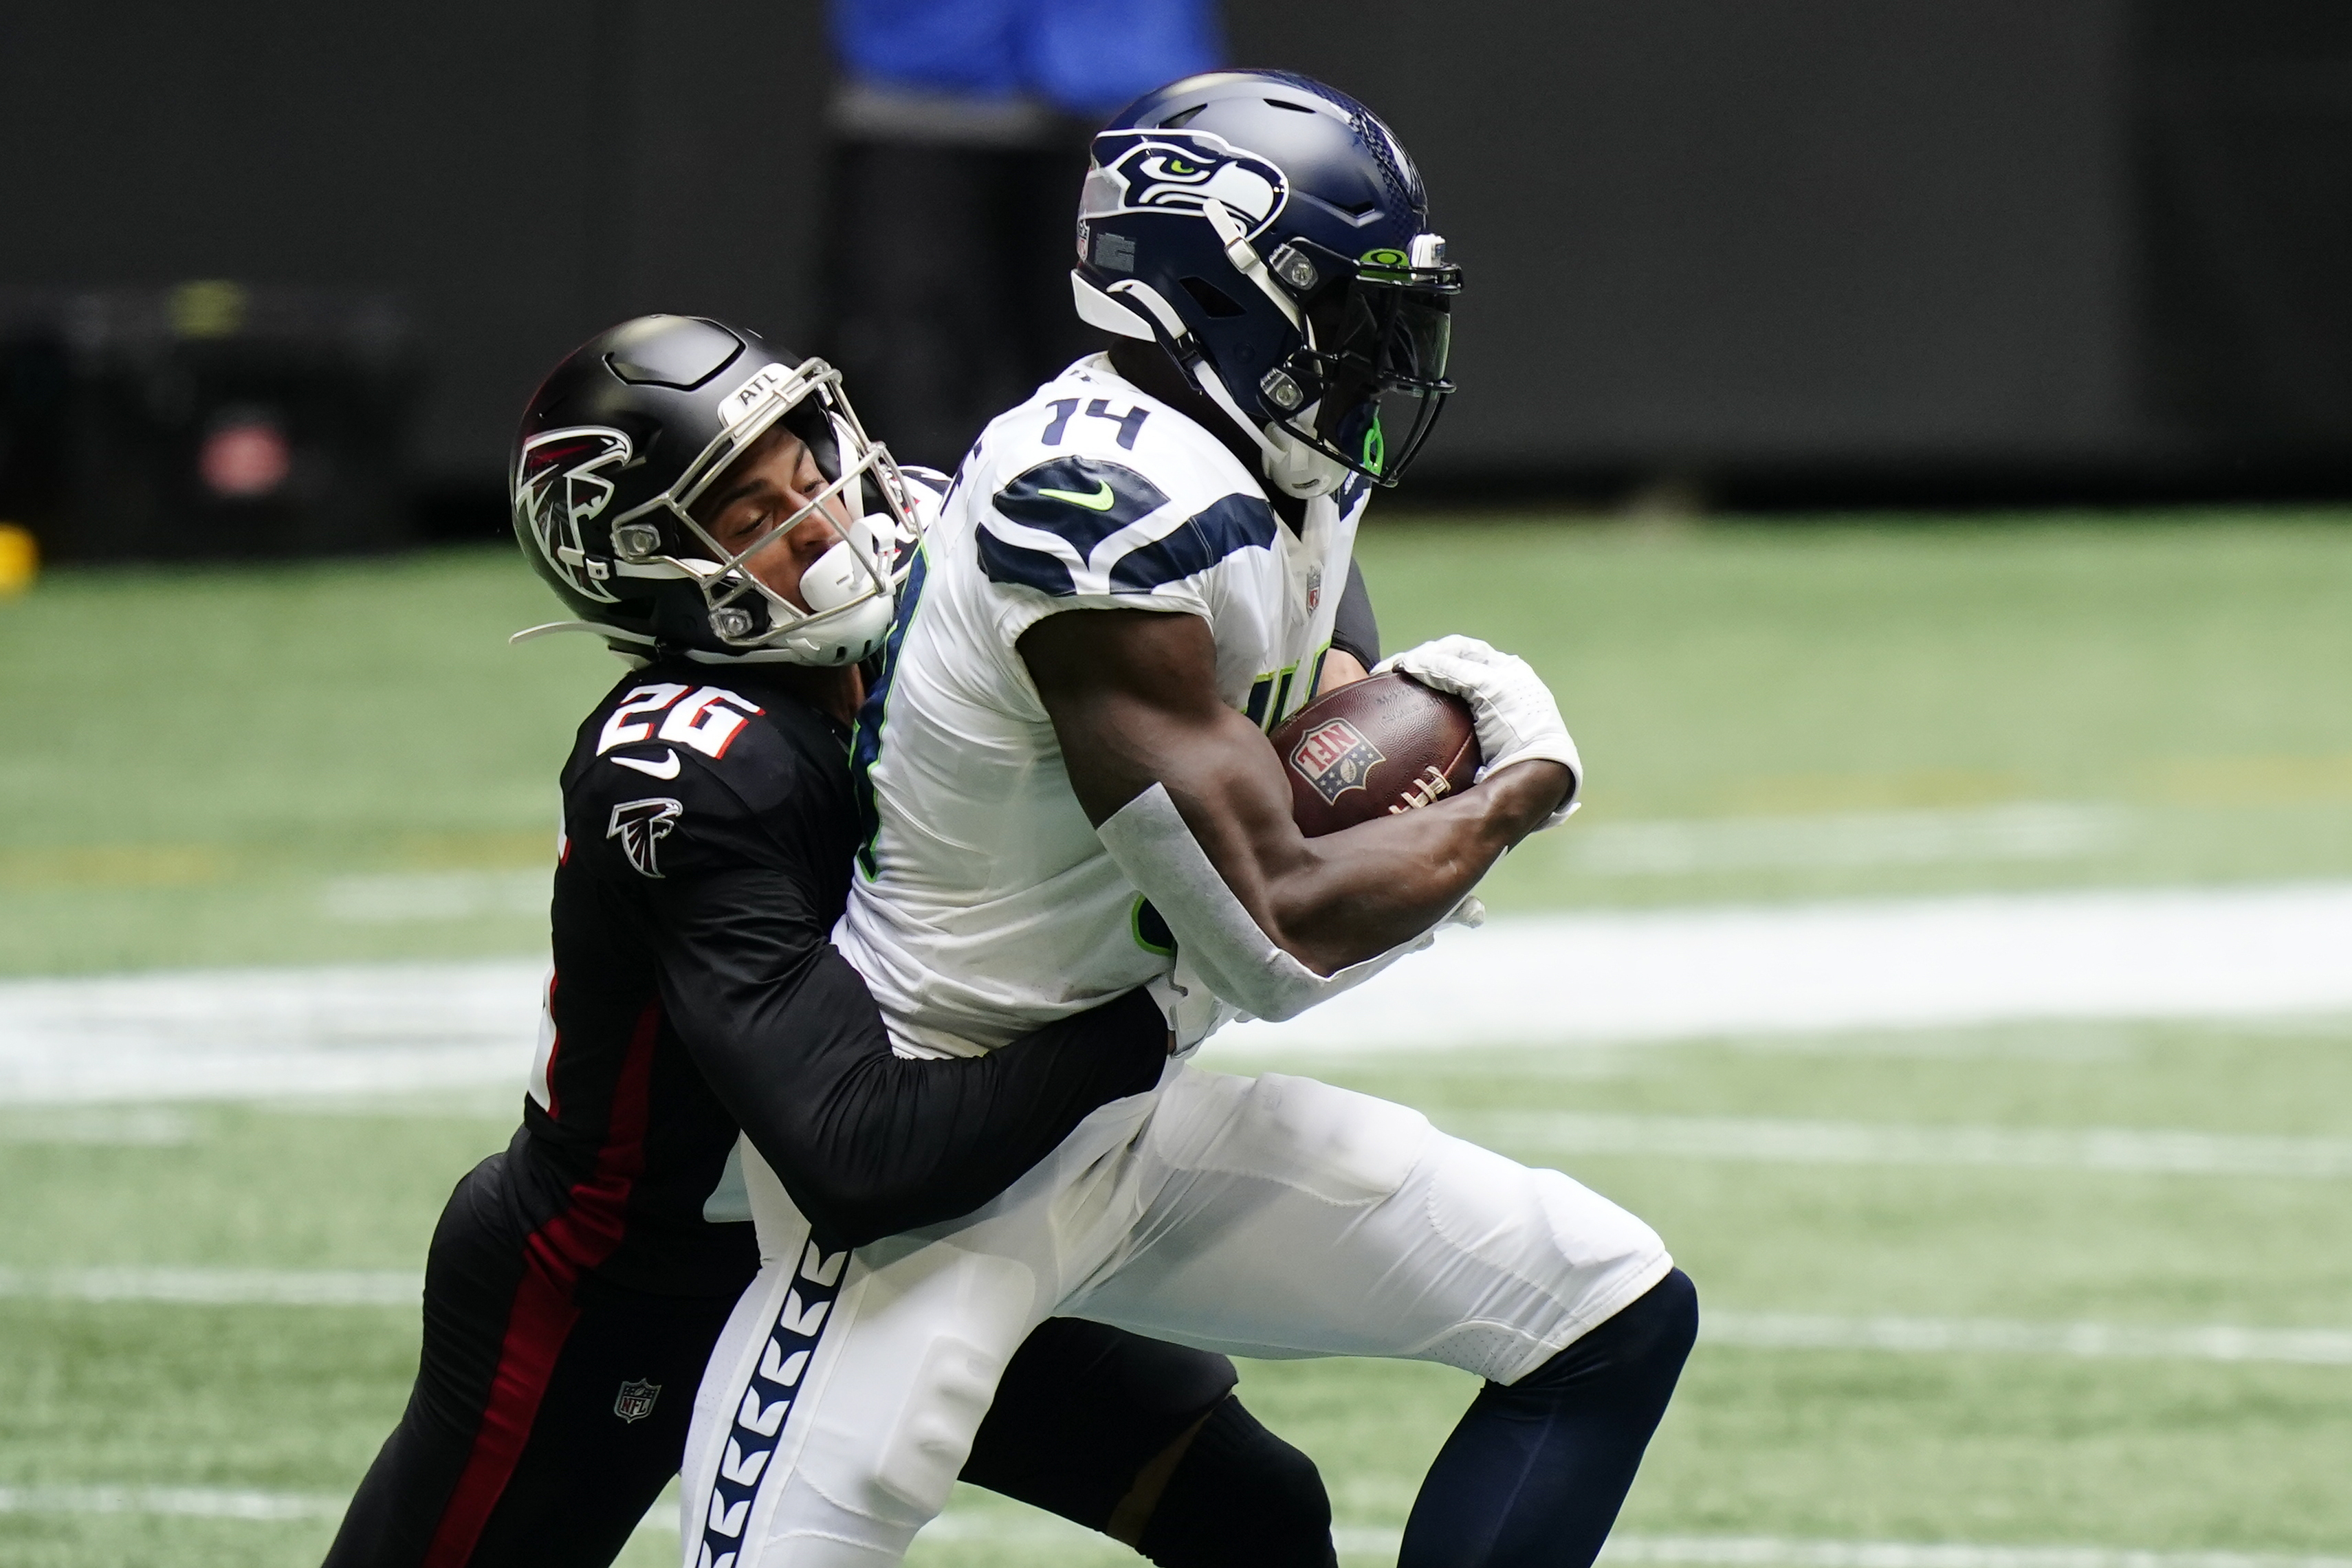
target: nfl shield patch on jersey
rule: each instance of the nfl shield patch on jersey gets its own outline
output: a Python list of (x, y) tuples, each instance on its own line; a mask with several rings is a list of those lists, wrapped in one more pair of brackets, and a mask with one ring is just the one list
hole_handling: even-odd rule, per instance
[(661, 1389), (661, 1385), (648, 1381), (624, 1381), (620, 1385), (614, 1407), (614, 1413), (625, 1423), (633, 1423), (651, 1414)]

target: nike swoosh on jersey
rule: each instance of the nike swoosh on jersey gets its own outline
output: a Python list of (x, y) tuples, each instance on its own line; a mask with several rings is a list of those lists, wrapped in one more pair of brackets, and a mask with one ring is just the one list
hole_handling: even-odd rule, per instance
[(659, 762), (615, 755), (608, 758), (611, 762), (640, 772), (658, 779), (670, 779), (678, 777), (681, 763), (674, 748), (667, 751), (665, 759)]
[[(1066, 595), (1076, 591), (1073, 572), (1087, 580), (1089, 592), (1104, 592), (1097, 566), (1107, 570), (1109, 563), (1092, 561), (1093, 552), (1106, 541), (1168, 505), (1170, 497), (1139, 471), (1127, 465), (1076, 454), (1040, 462), (1006, 483), (993, 495), (980, 517), (980, 551), (985, 571), (993, 581), (1023, 584), (1048, 593)], [(1059, 546), (1045, 544), (1025, 533), (1031, 528), (1052, 536)]]
[(1108, 511), (1116, 504), (1117, 498), (1111, 486), (1107, 483), (1100, 483), (1096, 492), (1090, 495), (1058, 489), (1040, 487), (1036, 492), (1039, 496), (1060, 500), (1095, 511)]

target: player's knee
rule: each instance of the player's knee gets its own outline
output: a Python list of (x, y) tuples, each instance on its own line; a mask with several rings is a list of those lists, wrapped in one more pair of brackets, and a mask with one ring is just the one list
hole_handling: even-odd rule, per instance
[(1138, 1550), (1160, 1568), (1329, 1568), (1334, 1563), (1329, 1500), (1315, 1461), (1264, 1427), (1234, 1398), (1217, 1406), (1192, 1441), (1141, 1534)]
[(1623, 1354), (1629, 1358), (1670, 1379), (1677, 1375), (1696, 1343), (1699, 1323), (1698, 1298), (1695, 1284), (1680, 1269), (1675, 1270), (1611, 1322), (1625, 1321)]
[(1634, 1305), (1652, 1301), (1659, 1343), (1655, 1354), (1662, 1356), (1671, 1354), (1673, 1366), (1678, 1370), (1696, 1344), (1700, 1321), (1698, 1296), (1694, 1281), (1677, 1268)]
[(1675, 1268), (1648, 1291), (1510, 1386), (1516, 1392), (1555, 1393), (1609, 1385), (1636, 1396), (1652, 1395), (1662, 1410), (1696, 1342), (1699, 1318), (1696, 1285), (1683, 1270)]

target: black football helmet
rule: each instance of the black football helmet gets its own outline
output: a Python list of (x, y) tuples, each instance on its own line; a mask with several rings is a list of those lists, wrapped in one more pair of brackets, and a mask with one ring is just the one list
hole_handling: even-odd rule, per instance
[[(861, 660), (881, 646), (919, 528), (902, 478), (885, 448), (866, 437), (832, 366), (770, 346), (751, 332), (704, 318), (654, 314), (618, 324), (572, 352), (536, 391), (520, 425), (510, 469), (511, 521), (521, 550), (578, 618), (519, 634), (575, 629), (600, 633), (619, 653), (642, 659), (668, 647), (697, 656), (835, 665)], [(829, 483), (801, 508), (733, 553), (721, 547), (691, 515), (694, 504), (738, 455), (780, 423), (807, 444)], [(827, 506), (844, 538), (803, 575), (805, 612), (758, 580), (742, 564), (768, 540)]]
[(1446, 378), (1452, 299), (1463, 283), (1441, 237), (1428, 231), (1428, 198), (1415, 166), (1391, 130), (1361, 104), (1308, 78), (1276, 71), (1225, 71), (1188, 78), (1138, 99), (1095, 138), (1077, 221), (1076, 310), (1089, 323), (1119, 335), (1160, 342), (1192, 382), (1262, 448), (1268, 477), (1288, 495), (1306, 497), (1333, 492), (1353, 473), (1392, 486), (1416, 457), (1454, 386)]

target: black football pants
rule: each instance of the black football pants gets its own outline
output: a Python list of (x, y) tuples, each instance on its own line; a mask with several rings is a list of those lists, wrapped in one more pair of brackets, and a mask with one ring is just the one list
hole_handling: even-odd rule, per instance
[[(551, 1276), (499, 1199), (505, 1154), (486, 1161), (459, 1184), (436, 1228), (426, 1270), (421, 1366), (409, 1406), (357, 1491), (327, 1560), (327, 1568), (594, 1568), (613, 1561), (679, 1465), (698, 1382), (735, 1298), (656, 1295), (584, 1279), (567, 1286)], [(1223, 1560), (1310, 1564), (1329, 1560), (1328, 1505), (1311, 1461), (1264, 1430), (1228, 1396), (1237, 1378), (1228, 1360), (1076, 1320), (1045, 1322), (1011, 1361), (964, 1470), (965, 1479), (1101, 1531), (1136, 1486), (1140, 1470), (1181, 1436), (1196, 1433), (1142, 1531), (1141, 1550), (1163, 1564)]]

